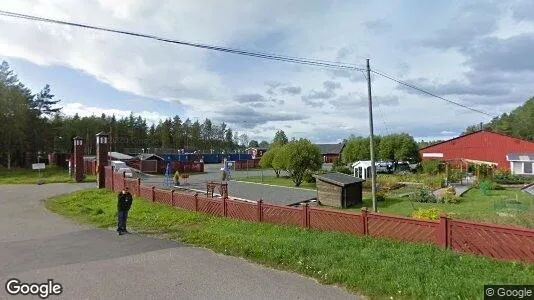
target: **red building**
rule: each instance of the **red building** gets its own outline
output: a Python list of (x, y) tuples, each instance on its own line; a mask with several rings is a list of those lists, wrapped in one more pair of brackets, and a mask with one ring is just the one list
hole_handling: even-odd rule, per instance
[(534, 142), (528, 141), (498, 133), (481, 130), (422, 148), (419, 151), (423, 161), (431, 159), (446, 161), (474, 160), (497, 164), (497, 169), (510, 171), (510, 163), (507, 159), (507, 155), (511, 153), (517, 153), (534, 152)]

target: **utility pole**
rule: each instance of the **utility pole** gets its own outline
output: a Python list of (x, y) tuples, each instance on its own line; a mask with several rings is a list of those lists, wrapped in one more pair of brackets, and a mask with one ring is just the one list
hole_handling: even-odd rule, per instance
[(370, 66), (369, 59), (366, 60), (367, 72), (368, 93), (369, 107), (369, 116), (370, 138), (370, 149), (371, 163), (372, 195), (372, 199), (373, 211), (377, 213), (376, 192), (376, 170), (374, 152), (374, 142), (373, 123), (372, 102), (371, 83), (370, 70)]

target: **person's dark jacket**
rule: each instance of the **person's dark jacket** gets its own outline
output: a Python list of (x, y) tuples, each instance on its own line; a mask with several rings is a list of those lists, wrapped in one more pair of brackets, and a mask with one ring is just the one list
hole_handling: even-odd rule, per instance
[(126, 211), (130, 209), (132, 204), (133, 199), (131, 194), (129, 192), (123, 193), (122, 192), (118, 194), (118, 210), (122, 211)]

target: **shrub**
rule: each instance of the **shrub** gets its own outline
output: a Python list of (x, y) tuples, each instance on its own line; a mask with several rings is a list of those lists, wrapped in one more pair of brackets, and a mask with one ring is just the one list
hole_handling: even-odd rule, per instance
[(439, 161), (435, 160), (427, 160), (422, 163), (422, 168), (424, 173), (432, 175), (435, 175), (439, 173), (440, 169), (440, 165)]
[(488, 180), (485, 180), (479, 183), (479, 187), (483, 194), (485, 195), (489, 195), (492, 188), (492, 182)]
[(411, 201), (423, 203), (436, 203), (439, 201), (438, 200), (434, 194), (429, 189), (423, 188), (419, 188), (418, 190), (409, 196)]
[(496, 183), (503, 184), (522, 184), (531, 183), (533, 180), (533, 178), (528, 176), (514, 175), (513, 175), (508, 171), (499, 171), (494, 173), (493, 179)]
[(353, 173), (349, 167), (343, 165), (341, 166), (333, 166), (332, 169), (335, 172), (337, 172), (345, 174), (352, 175)]
[(308, 183), (315, 183), (316, 181), (316, 179), (311, 172), (307, 171), (306, 171), (303, 177), (303, 180)]
[(448, 188), (447, 189), (442, 200), (442, 202), (449, 203), (457, 203), (461, 201), (461, 198), (457, 196), (456, 195), (456, 189), (452, 186)]
[(418, 219), (434, 220), (438, 220), (440, 216), (441, 212), (439, 209), (435, 208), (431, 208), (429, 209), (418, 209), (412, 213), (412, 217)]
[(378, 191), (375, 195), (377, 203), (378, 202), (385, 201), (386, 199), (386, 192), (384, 191)]

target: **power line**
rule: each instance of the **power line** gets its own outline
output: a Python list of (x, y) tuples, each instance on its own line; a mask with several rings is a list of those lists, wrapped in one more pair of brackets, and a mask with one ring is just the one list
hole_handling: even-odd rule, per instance
[(428, 91), (425, 90), (414, 85), (395, 78), (390, 75), (376, 71), (377, 70), (371, 70), (371, 72), (400, 84), (411, 88), (423, 93), (442, 100), (447, 102), (467, 109), (472, 111), (486, 115), (491, 117), (495, 117), (495, 116), (485, 112), (468, 106), (451, 100), (445, 98)]
[[(354, 64), (345, 63), (325, 60), (312, 59), (279, 55), (262, 52), (255, 52), (225, 47), (177, 40), (122, 30), (113, 29), (102, 27), (52, 19), (22, 14), (0, 10), (0, 15), (16, 18), (56, 24), (65, 25), (89, 29), (140, 37), (186, 46), (228, 53), (279, 61), (328, 68), (361, 71), (363, 72), (365, 69)], [(487, 116), (494, 117), (493, 115), (457, 102), (445, 98), (425, 90), (414, 85), (395, 78), (390, 75), (371, 69), (371, 72), (388, 79), (426, 94), (437, 98), (447, 102)]]
[(78, 27), (82, 28), (109, 32), (139, 37), (147, 38), (164, 42), (176, 44), (198, 48), (242, 55), (266, 59), (275, 60), (299, 64), (309, 65), (328, 68), (354, 70), (364, 70), (362, 68), (352, 65), (336, 62), (323, 60), (311, 59), (296, 57), (278, 55), (261, 52), (255, 52), (206, 44), (176, 40), (157, 36), (121, 30), (107, 28), (103, 27), (63, 21), (52, 19), (39, 17), (0, 10), (0, 15), (17, 18), (57, 24)]

